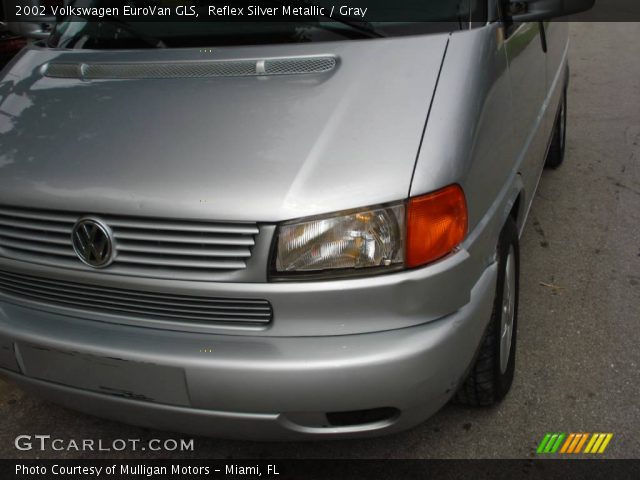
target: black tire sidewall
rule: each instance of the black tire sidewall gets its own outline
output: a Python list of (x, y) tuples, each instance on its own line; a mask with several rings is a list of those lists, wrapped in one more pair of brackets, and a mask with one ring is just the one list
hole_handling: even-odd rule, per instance
[(558, 168), (564, 161), (566, 146), (567, 124), (567, 90), (565, 89), (562, 96), (560, 104), (555, 118), (551, 141), (545, 162), (545, 167), (553, 169)]
[[(558, 123), (558, 130), (560, 145), (560, 158), (561, 162), (564, 160), (566, 148), (567, 130), (567, 115), (568, 111), (567, 106), (567, 92), (565, 88), (562, 100), (562, 115)], [(560, 122), (563, 124), (560, 127)]]

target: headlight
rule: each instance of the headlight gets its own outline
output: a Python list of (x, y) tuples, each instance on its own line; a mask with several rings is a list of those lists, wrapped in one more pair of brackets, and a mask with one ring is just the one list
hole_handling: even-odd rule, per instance
[(404, 260), (404, 231), (405, 207), (403, 203), (392, 206), (369, 209), (308, 220), (280, 226), (278, 234), (275, 268), (277, 273), (305, 272), (310, 273), (324, 270), (347, 269), (359, 269), (375, 267), (389, 267), (401, 265)]
[(440, 190), (385, 207), (371, 207), (355, 211), (339, 213), (283, 224), (278, 229), (273, 275), (280, 277), (295, 274), (313, 275), (318, 273), (335, 274), (341, 269), (344, 273), (380, 273), (402, 268), (420, 267), (446, 256), (458, 247), (467, 234), (468, 213), (464, 193), (459, 185), (451, 185)]

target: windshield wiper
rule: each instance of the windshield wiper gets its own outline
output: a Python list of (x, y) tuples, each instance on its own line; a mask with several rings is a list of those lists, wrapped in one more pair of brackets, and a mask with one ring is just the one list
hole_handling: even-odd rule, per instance
[(386, 34), (376, 29), (373, 25), (366, 21), (362, 20), (357, 20), (351, 17), (339, 15), (334, 14), (333, 16), (325, 15), (324, 16), (331, 19), (348, 26), (353, 29), (360, 32), (367, 34), (371, 37), (380, 38), (386, 37)]

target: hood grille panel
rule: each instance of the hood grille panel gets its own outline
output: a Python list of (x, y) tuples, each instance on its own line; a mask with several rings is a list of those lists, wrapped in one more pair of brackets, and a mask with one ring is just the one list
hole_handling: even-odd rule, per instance
[(214, 322), (225, 322), (259, 324), (266, 324), (272, 321), (272, 308), (268, 300), (254, 299), (242, 299), (216, 298), (133, 291), (106, 287), (100, 287), (23, 275), (0, 271), (0, 293), (6, 296), (45, 304), (96, 312), (173, 321)]
[(88, 80), (113, 79), (145, 79), (222, 77), (245, 76), (286, 75), (315, 74), (331, 72), (336, 66), (336, 58), (332, 56), (314, 56), (312, 57), (298, 57), (267, 59), (203, 61), (187, 62), (141, 63), (50, 63), (45, 66), (43, 72), (45, 76), (55, 78), (68, 78)]
[[(205, 280), (216, 273), (246, 270), (259, 230), (256, 223), (231, 223), (169, 220), (105, 215), (99, 217), (113, 232), (115, 256), (113, 263), (101, 272), (134, 276), (191, 280)], [(75, 223), (85, 215), (71, 213), (0, 206), (0, 256), (40, 264), (74, 269), (93, 270), (80, 262), (73, 249), (71, 235)]]

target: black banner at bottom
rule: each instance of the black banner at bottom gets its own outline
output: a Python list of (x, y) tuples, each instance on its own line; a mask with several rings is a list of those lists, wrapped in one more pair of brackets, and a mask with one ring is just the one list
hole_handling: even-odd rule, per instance
[(82, 460), (0, 460), (0, 476), (1, 480), (16, 479), (158, 479), (228, 479), (233, 478), (275, 480), (351, 479), (406, 479), (543, 479), (556, 478), (605, 479), (610, 480), (640, 478), (640, 460), (550, 460), (542, 459), (520, 460), (296, 460), (289, 459), (259, 460)]

